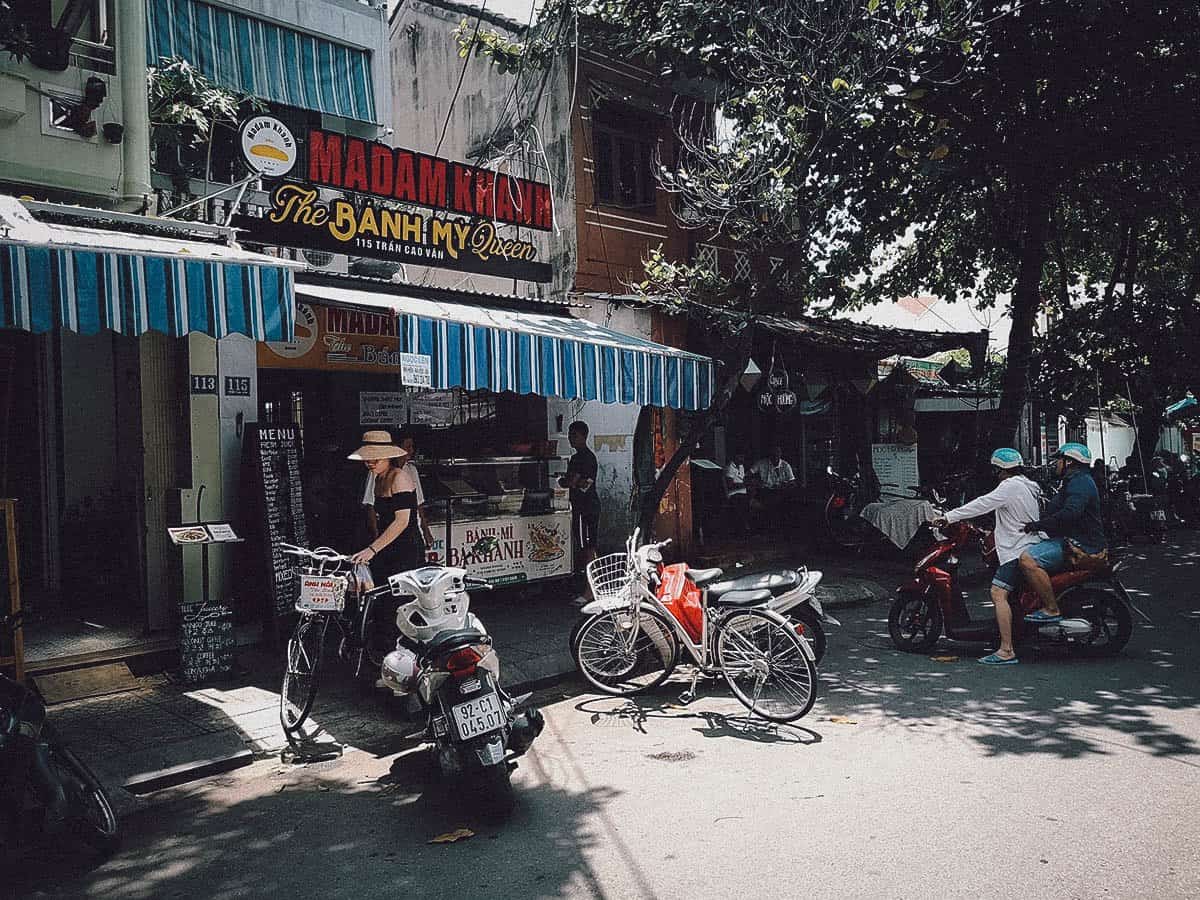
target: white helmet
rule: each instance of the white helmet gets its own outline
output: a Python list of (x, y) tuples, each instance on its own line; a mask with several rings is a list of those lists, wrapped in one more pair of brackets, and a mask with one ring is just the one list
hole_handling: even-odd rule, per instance
[(1020, 467), (1024, 465), (1022, 456), (1017, 450), (1007, 447), (1002, 447), (995, 450), (990, 459), (990, 464), (995, 467), (1000, 469), (1007, 470)]

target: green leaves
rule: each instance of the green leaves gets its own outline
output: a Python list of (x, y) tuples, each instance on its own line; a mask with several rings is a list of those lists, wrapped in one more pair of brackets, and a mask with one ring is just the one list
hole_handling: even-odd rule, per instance
[(850, 89), (850, 84), (844, 79), (840, 77), (835, 77), (830, 84), (833, 91), (848, 90)]
[(874, 14), (878, 9), (880, 4), (880, 0), (868, 0), (867, 9), (869, 13)]

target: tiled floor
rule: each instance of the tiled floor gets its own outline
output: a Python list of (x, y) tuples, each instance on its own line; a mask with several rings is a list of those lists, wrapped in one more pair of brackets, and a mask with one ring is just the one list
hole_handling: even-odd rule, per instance
[(36, 662), (61, 657), (109, 651), (139, 644), (147, 640), (141, 623), (115, 621), (107, 622), (91, 617), (66, 616), (47, 620), (27, 622), (24, 628), (26, 662)]

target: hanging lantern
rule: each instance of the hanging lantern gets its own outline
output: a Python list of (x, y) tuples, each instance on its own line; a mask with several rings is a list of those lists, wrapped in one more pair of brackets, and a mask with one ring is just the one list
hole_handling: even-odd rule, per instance
[(752, 392), (762, 377), (762, 371), (752, 359), (749, 359), (746, 367), (739, 379), (740, 385), (748, 392)]
[(771, 392), (764, 392), (758, 395), (758, 406), (760, 410), (766, 412), (774, 409), (775, 397)]

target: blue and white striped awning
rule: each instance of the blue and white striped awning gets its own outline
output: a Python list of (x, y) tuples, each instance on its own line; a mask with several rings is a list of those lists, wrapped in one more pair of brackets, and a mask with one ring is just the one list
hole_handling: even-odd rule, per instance
[(398, 317), (400, 351), (430, 356), (433, 388), (502, 391), (585, 400), (697, 410), (709, 407), (713, 392), (713, 367), (708, 358), (603, 327), (586, 320), (557, 315), (497, 309), (334, 287), (302, 284), (296, 287), (298, 299), (393, 311)]
[(191, 0), (150, 0), (148, 7), (148, 65), (157, 66), (162, 58), (183, 57), (220, 86), (265, 100), (375, 124), (376, 116), (370, 52), (279, 25), (223, 6)]
[[(28, 229), (8, 228), (6, 241), (0, 241), (0, 327), (42, 333), (57, 327), (89, 335), (106, 329), (134, 336), (152, 329), (176, 337), (195, 331), (217, 338), (237, 332), (261, 340), (291, 340), (294, 336), (293, 264), (225, 245), (62, 225), (47, 225), (27, 219)], [(37, 232), (35, 240), (20, 240), (21, 230)]]

